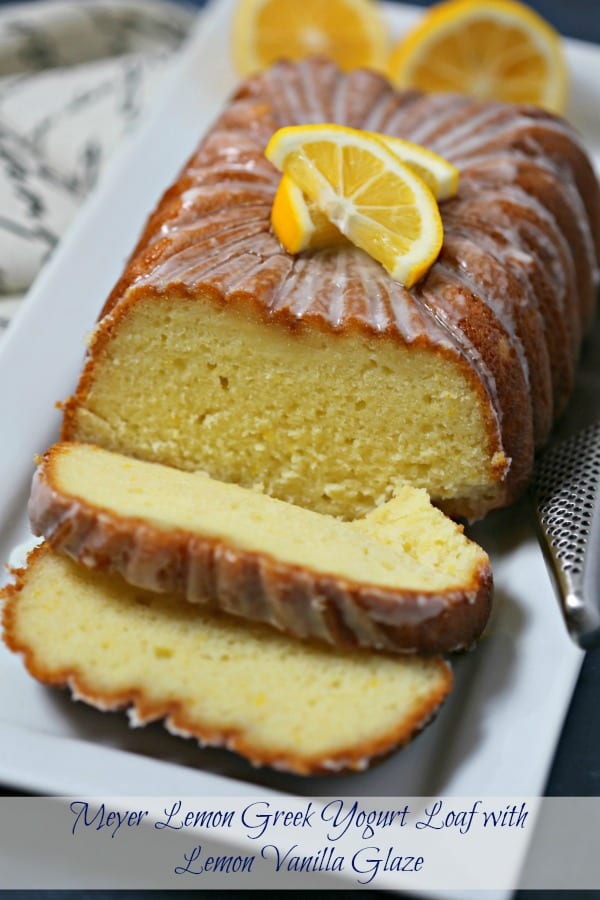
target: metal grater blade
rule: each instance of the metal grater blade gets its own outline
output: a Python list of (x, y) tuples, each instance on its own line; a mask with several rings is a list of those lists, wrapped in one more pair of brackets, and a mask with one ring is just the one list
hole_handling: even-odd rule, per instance
[(569, 438), (554, 445), (543, 454), (535, 470), (532, 486), (542, 547), (556, 587), (570, 635), (584, 649), (600, 645), (600, 421)]

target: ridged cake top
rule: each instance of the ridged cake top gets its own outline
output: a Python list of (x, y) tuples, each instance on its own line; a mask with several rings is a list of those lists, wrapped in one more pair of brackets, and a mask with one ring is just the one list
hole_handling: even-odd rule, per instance
[[(130, 287), (149, 286), (160, 292), (177, 285), (191, 293), (203, 288), (233, 302), (240, 295), (251, 295), (269, 315), (282, 314), (335, 330), (358, 327), (374, 334), (392, 333), (409, 343), (421, 340), (460, 354), (474, 367), (492, 400), (497, 400), (497, 376), (480, 336), (482, 325), (492, 321), (498, 346), (504, 341), (535, 397), (557, 412), (566, 395), (581, 334), (591, 319), (599, 266), (592, 233), (600, 234), (598, 190), (592, 169), (574, 133), (564, 122), (540, 110), (485, 103), (460, 96), (395, 92), (381, 76), (362, 70), (343, 75), (331, 62), (314, 59), (298, 63), (282, 63), (250, 79), (241, 87), (152, 217), (123, 278), (104, 309), (108, 313)], [(462, 175), (458, 196), (441, 204), (446, 239), (439, 260), (411, 291), (394, 282), (378, 263), (356, 247), (338, 248), (293, 257), (285, 252), (270, 229), (270, 210), (280, 175), (264, 157), (264, 149), (273, 132), (281, 126), (329, 121), (386, 133), (426, 145), (458, 166)], [(567, 338), (569, 358), (554, 365), (551, 330)], [(538, 427), (540, 441), (549, 427), (549, 412)], [(501, 404), (495, 403), (499, 421), (502, 417)]]

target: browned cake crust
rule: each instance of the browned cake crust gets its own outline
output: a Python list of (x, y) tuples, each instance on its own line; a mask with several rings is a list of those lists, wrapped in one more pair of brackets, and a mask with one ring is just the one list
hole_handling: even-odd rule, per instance
[[(63, 439), (79, 439), (78, 413), (88, 402), (98, 362), (107, 353), (112, 337), (139, 301), (162, 297), (170, 291), (194, 301), (238, 309), (293, 336), (305, 329), (325, 331), (332, 337), (357, 331), (373, 340), (422, 347), (455, 361), (479, 393), (486, 416), (486, 450), (497, 480), (496, 490), (481, 497), (458, 497), (442, 502), (451, 513), (476, 517), (517, 498), (529, 480), (535, 447), (541, 447), (570, 393), (582, 335), (591, 323), (597, 285), (600, 242), (600, 193), (594, 172), (576, 134), (565, 122), (540, 110), (449, 96), (422, 95), (412, 91), (397, 94), (381, 76), (362, 70), (343, 75), (330, 62), (310, 60), (299, 63), (282, 63), (249, 79), (238, 91), (152, 215), (126, 269), (105, 306), (77, 392), (65, 405)], [(294, 258), (285, 253), (270, 230), (269, 216), (278, 176), (262, 156), (270, 135), (280, 126), (329, 120), (398, 136), (426, 145), (458, 166), (461, 176), (458, 196), (440, 204), (445, 234), (444, 249), (426, 277), (409, 291), (392, 281), (377, 264), (359, 251)]]
[(334, 574), (328, 575), (273, 558), (268, 554), (247, 551), (223, 540), (177, 528), (163, 530), (144, 518), (125, 517), (68, 492), (54, 471), (61, 454), (77, 451), (77, 444), (57, 444), (44, 454), (34, 477), (29, 508), (30, 524), (35, 534), (43, 536), (53, 549), (92, 569), (120, 573), (128, 583), (153, 591), (176, 593), (194, 603), (201, 603), (242, 617), (264, 622), (298, 638), (315, 638), (342, 647), (362, 646), (397, 652), (436, 654), (469, 648), (481, 634), (489, 618), (492, 598), (492, 571), (486, 556), (471, 574), (471, 580), (440, 591), (394, 589), (350, 581)]
[[(4, 642), (11, 651), (22, 655), (26, 668), (33, 677), (49, 685), (68, 687), (75, 699), (81, 700), (103, 711), (127, 709), (133, 722), (141, 725), (162, 719), (167, 730), (178, 736), (195, 738), (202, 746), (222, 747), (240, 754), (256, 766), (266, 766), (301, 775), (313, 775), (364, 770), (372, 761), (407, 743), (429, 724), (452, 687), (452, 671), (443, 659), (431, 659), (428, 664), (436, 669), (431, 688), (420, 704), (386, 733), (373, 740), (362, 742), (358, 739), (353, 745), (325, 758), (321, 755), (297, 754), (292, 751), (255, 745), (242, 730), (224, 729), (189, 715), (184, 704), (176, 699), (158, 703), (149, 698), (143, 684), (133, 683), (125, 690), (110, 692), (98, 685), (84, 669), (49, 664), (21, 624), (19, 606), (22, 594), (27, 592), (33, 569), (43, 566), (45, 557), (52, 552), (42, 544), (28, 555), (27, 567), (13, 572), (14, 582), (0, 591)], [(286, 679), (286, 662), (281, 658), (281, 679)], [(197, 689), (200, 693), (204, 687), (200, 684)], [(190, 628), (194, 623), (190, 615)], [(105, 577), (90, 575), (98, 579)]]

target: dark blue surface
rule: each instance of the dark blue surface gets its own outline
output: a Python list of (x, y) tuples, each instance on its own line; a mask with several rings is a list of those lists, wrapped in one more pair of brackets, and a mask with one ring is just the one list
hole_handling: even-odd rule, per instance
[[(565, 35), (589, 41), (600, 42), (600, 3), (596, 0), (529, 0), (528, 5), (538, 11), (552, 24)], [(414, 5), (425, 7), (435, 5), (429, 0), (406, 0)], [(199, 7), (205, 5), (205, 0), (186, 0), (187, 4)], [(1, 4), (7, 0), (0, 0)]]
[[(600, 3), (596, 0), (529, 0), (528, 5), (538, 11), (552, 24), (564, 34), (584, 40), (600, 42)], [(434, 4), (426, 0), (410, 0), (415, 5), (426, 7)]]

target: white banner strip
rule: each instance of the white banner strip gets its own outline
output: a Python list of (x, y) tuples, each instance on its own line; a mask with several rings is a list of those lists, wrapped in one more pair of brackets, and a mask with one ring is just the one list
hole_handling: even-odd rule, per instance
[(427, 897), (442, 897), (451, 890), (511, 890), (515, 888), (594, 889), (600, 884), (600, 856), (594, 847), (600, 830), (600, 798), (448, 798), (304, 798), (271, 796), (253, 799), (228, 797), (0, 798), (0, 881), (4, 889), (235, 889), (396, 889)]

